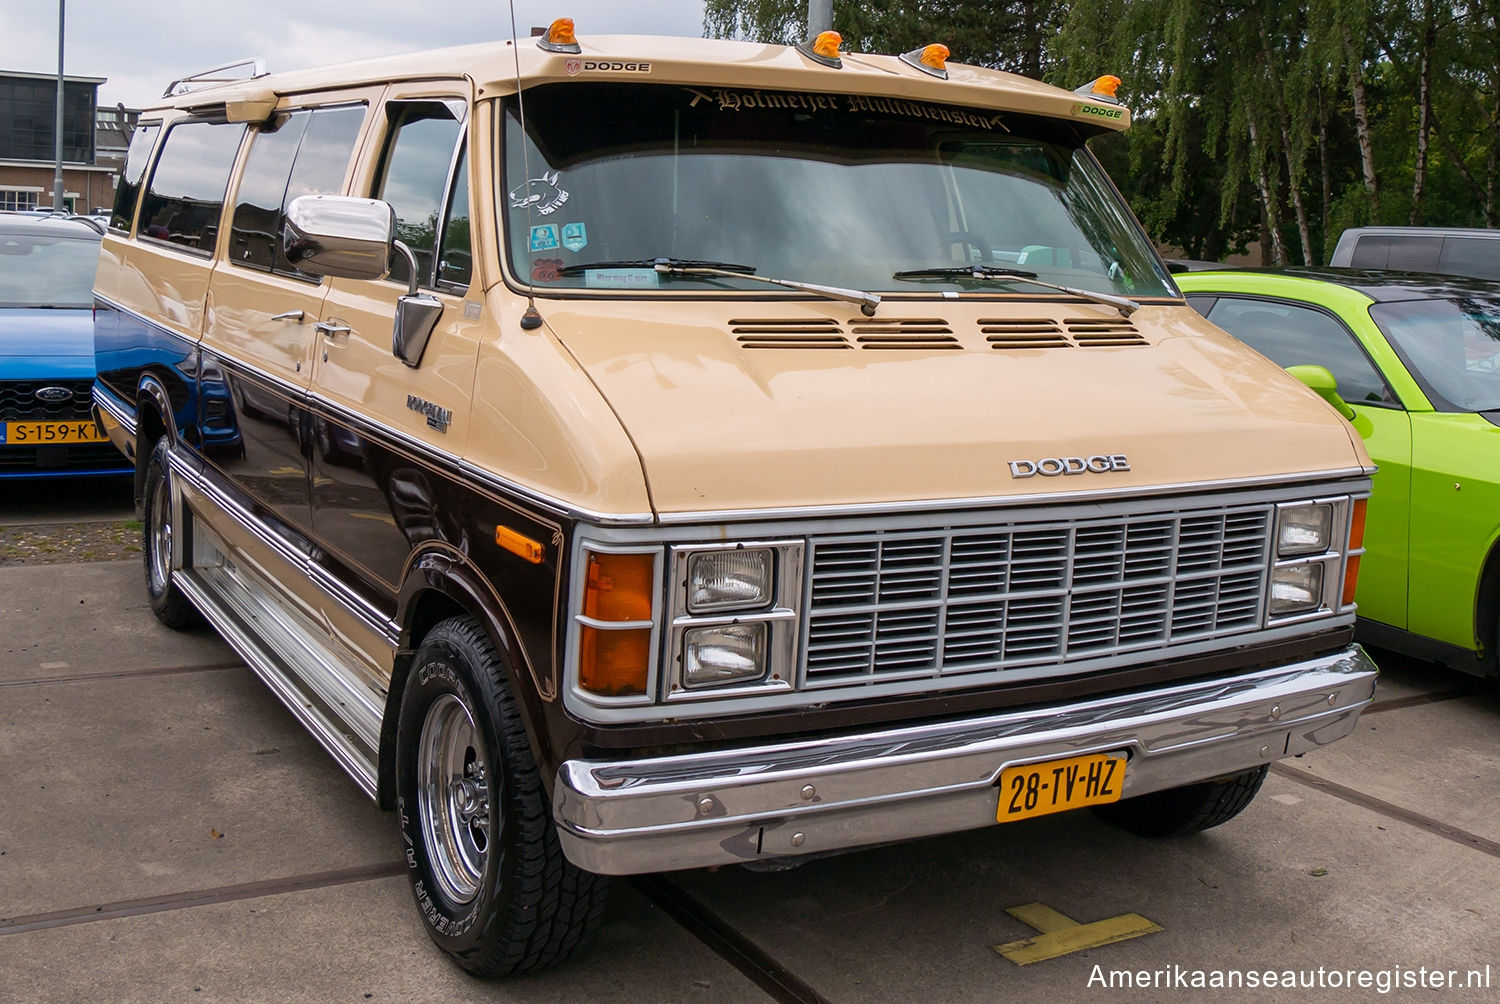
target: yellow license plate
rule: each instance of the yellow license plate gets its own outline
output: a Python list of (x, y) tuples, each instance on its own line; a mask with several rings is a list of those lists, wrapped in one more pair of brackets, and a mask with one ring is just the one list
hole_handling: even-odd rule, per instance
[(1006, 768), (1001, 773), (997, 819), (1002, 823), (1086, 806), (1110, 803), (1120, 800), (1127, 760), (1123, 754), (1107, 753), (1080, 756)]
[(8, 445), (54, 445), (104, 442), (108, 438), (92, 418), (86, 420), (11, 422), (6, 424), (4, 442)]

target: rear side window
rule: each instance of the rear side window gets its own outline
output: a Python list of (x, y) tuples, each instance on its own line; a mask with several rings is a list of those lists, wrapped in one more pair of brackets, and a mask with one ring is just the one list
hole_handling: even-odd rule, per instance
[(1500, 279), (1500, 239), (1465, 237), (1446, 237), (1443, 242), (1438, 268), (1443, 273), (1487, 279)]
[(130, 141), (125, 163), (117, 189), (109, 225), (110, 229), (123, 233), (129, 233), (134, 218), (141, 182), (152, 150), (161, 128), (159, 122), (139, 126)]
[(1433, 236), (1372, 234), (1359, 237), (1349, 265), (1356, 268), (1387, 269), (1411, 271), (1434, 272), (1439, 270), (1439, 257), (1443, 241), (1441, 237)]
[(289, 274), (304, 275), (286, 261), (279, 238), (287, 205), (300, 195), (340, 193), (364, 115), (364, 106), (348, 106), (280, 114), (255, 134), (238, 191), (233, 216), (229, 259), (242, 265)]
[[(432, 285), (434, 251), (462, 127), (451, 106), (439, 101), (412, 101), (390, 105), (391, 130), (373, 197), (389, 202), (396, 212), (396, 236), (414, 252), (420, 285)], [(408, 271), (404, 256), (396, 253), (391, 259), (391, 278), (404, 283), (408, 281)]]
[(138, 232), (141, 237), (176, 244), (205, 255), (213, 254), (229, 177), (246, 127), (240, 124), (193, 121), (175, 125), (168, 130), (143, 200)]

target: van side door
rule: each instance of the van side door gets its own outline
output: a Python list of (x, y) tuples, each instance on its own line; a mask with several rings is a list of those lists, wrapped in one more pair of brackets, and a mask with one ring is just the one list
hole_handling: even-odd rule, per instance
[(343, 192), (373, 93), (360, 100), (341, 94), (326, 104), (313, 102), (278, 111), (254, 132), (233, 200), (226, 253), (210, 285), (202, 367), (204, 409), (202, 435), (208, 466), (244, 501), (275, 516), (275, 533), (302, 536), (312, 531), (305, 444), (310, 440), (306, 404), (318, 320), (328, 283), (289, 264), (282, 249), (281, 230), (287, 204), (298, 195)]
[(349, 193), (384, 200), (394, 208), (397, 239), (410, 248), (416, 263), (415, 287), (439, 315), (419, 359), (401, 359), (393, 350), (393, 326), (399, 300), (408, 293), (412, 273), (403, 254), (393, 252), (389, 277), (378, 280), (334, 279), (324, 305), (323, 332), (318, 338), (312, 392), (315, 439), (311, 460), (313, 520), (329, 574), (355, 588), (385, 615), (394, 617), (396, 592), (412, 549), (428, 541), (460, 541), (457, 464), (466, 444), (470, 400), (483, 313), (478, 281), (470, 297), (468, 116), (470, 87), (467, 81), (393, 85), (375, 120), (363, 173)]

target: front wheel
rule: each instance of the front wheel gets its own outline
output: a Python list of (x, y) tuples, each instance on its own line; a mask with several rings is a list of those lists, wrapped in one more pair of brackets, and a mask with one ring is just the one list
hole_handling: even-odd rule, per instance
[(417, 653), (403, 695), (396, 737), (397, 803), (412, 890), (430, 937), (465, 970), (482, 977), (513, 975), (562, 961), (584, 942), (601, 917), (607, 893), (606, 879), (574, 867), (562, 853), (538, 770), (499, 658), (484, 631), (469, 617), (443, 620), (429, 632)]
[(180, 630), (196, 625), (200, 619), (198, 612), (174, 582), (174, 539), (179, 530), (175, 525), (168, 460), (169, 444), (165, 436), (156, 442), (147, 464), (144, 480), (142, 523), (144, 571), (151, 608), (158, 620), (169, 627)]
[(1137, 835), (1151, 837), (1171, 837), (1195, 833), (1227, 822), (1246, 808), (1259, 790), (1268, 772), (1268, 765), (1206, 781), (1138, 796), (1110, 804), (1095, 807), (1094, 811), (1108, 822)]

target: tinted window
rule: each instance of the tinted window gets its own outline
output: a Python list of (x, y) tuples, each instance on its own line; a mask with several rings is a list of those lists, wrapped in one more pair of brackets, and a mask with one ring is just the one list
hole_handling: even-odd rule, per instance
[(175, 125), (168, 132), (151, 177), (143, 204), (139, 229), (140, 236), (174, 243), (210, 255), (215, 243), (229, 177), (245, 127), (241, 124), (217, 123), (198, 121)]
[(469, 190), (466, 150), (461, 153), (455, 169), (455, 175), (445, 221), (437, 275), (438, 281), (467, 286), (471, 280), (472, 266), (470, 231)]
[(232, 261), (260, 268), (299, 274), (285, 259), (279, 238), (286, 206), (298, 196), (342, 192), (344, 178), (364, 114), (363, 106), (299, 111), (279, 116), (258, 131), (254, 138), (236, 200), (230, 255)]
[(269, 270), (275, 264), (283, 204), (294, 160), (311, 112), (301, 112), (279, 115), (260, 129), (254, 137), (237, 195), (229, 255), (232, 261)]
[(1446, 237), (1443, 242), (1438, 268), (1443, 273), (1490, 279), (1500, 279), (1500, 238)]
[(1346, 401), (1360, 403), (1396, 403), (1381, 378), (1348, 329), (1332, 316), (1318, 309), (1277, 301), (1224, 297), (1213, 306), (1208, 315), (1212, 322), (1283, 367), (1312, 364), (1327, 367), (1337, 379), (1339, 393)]
[(1500, 410), (1500, 301), (1478, 292), (1447, 299), (1429, 299), (1373, 304), (1370, 315), (1390, 339), (1439, 410), (1486, 411)]
[[(396, 236), (412, 250), (416, 258), (420, 280), (426, 282), (431, 275), (438, 222), (461, 126), (450, 109), (440, 102), (412, 102), (392, 105), (392, 126), (374, 196), (392, 204), (397, 218)], [(391, 278), (403, 282), (409, 280), (404, 255), (392, 256)]]
[(150, 154), (160, 129), (159, 123), (139, 127), (130, 141), (125, 163), (117, 189), (109, 226), (116, 231), (128, 233), (134, 217), (140, 186)]

